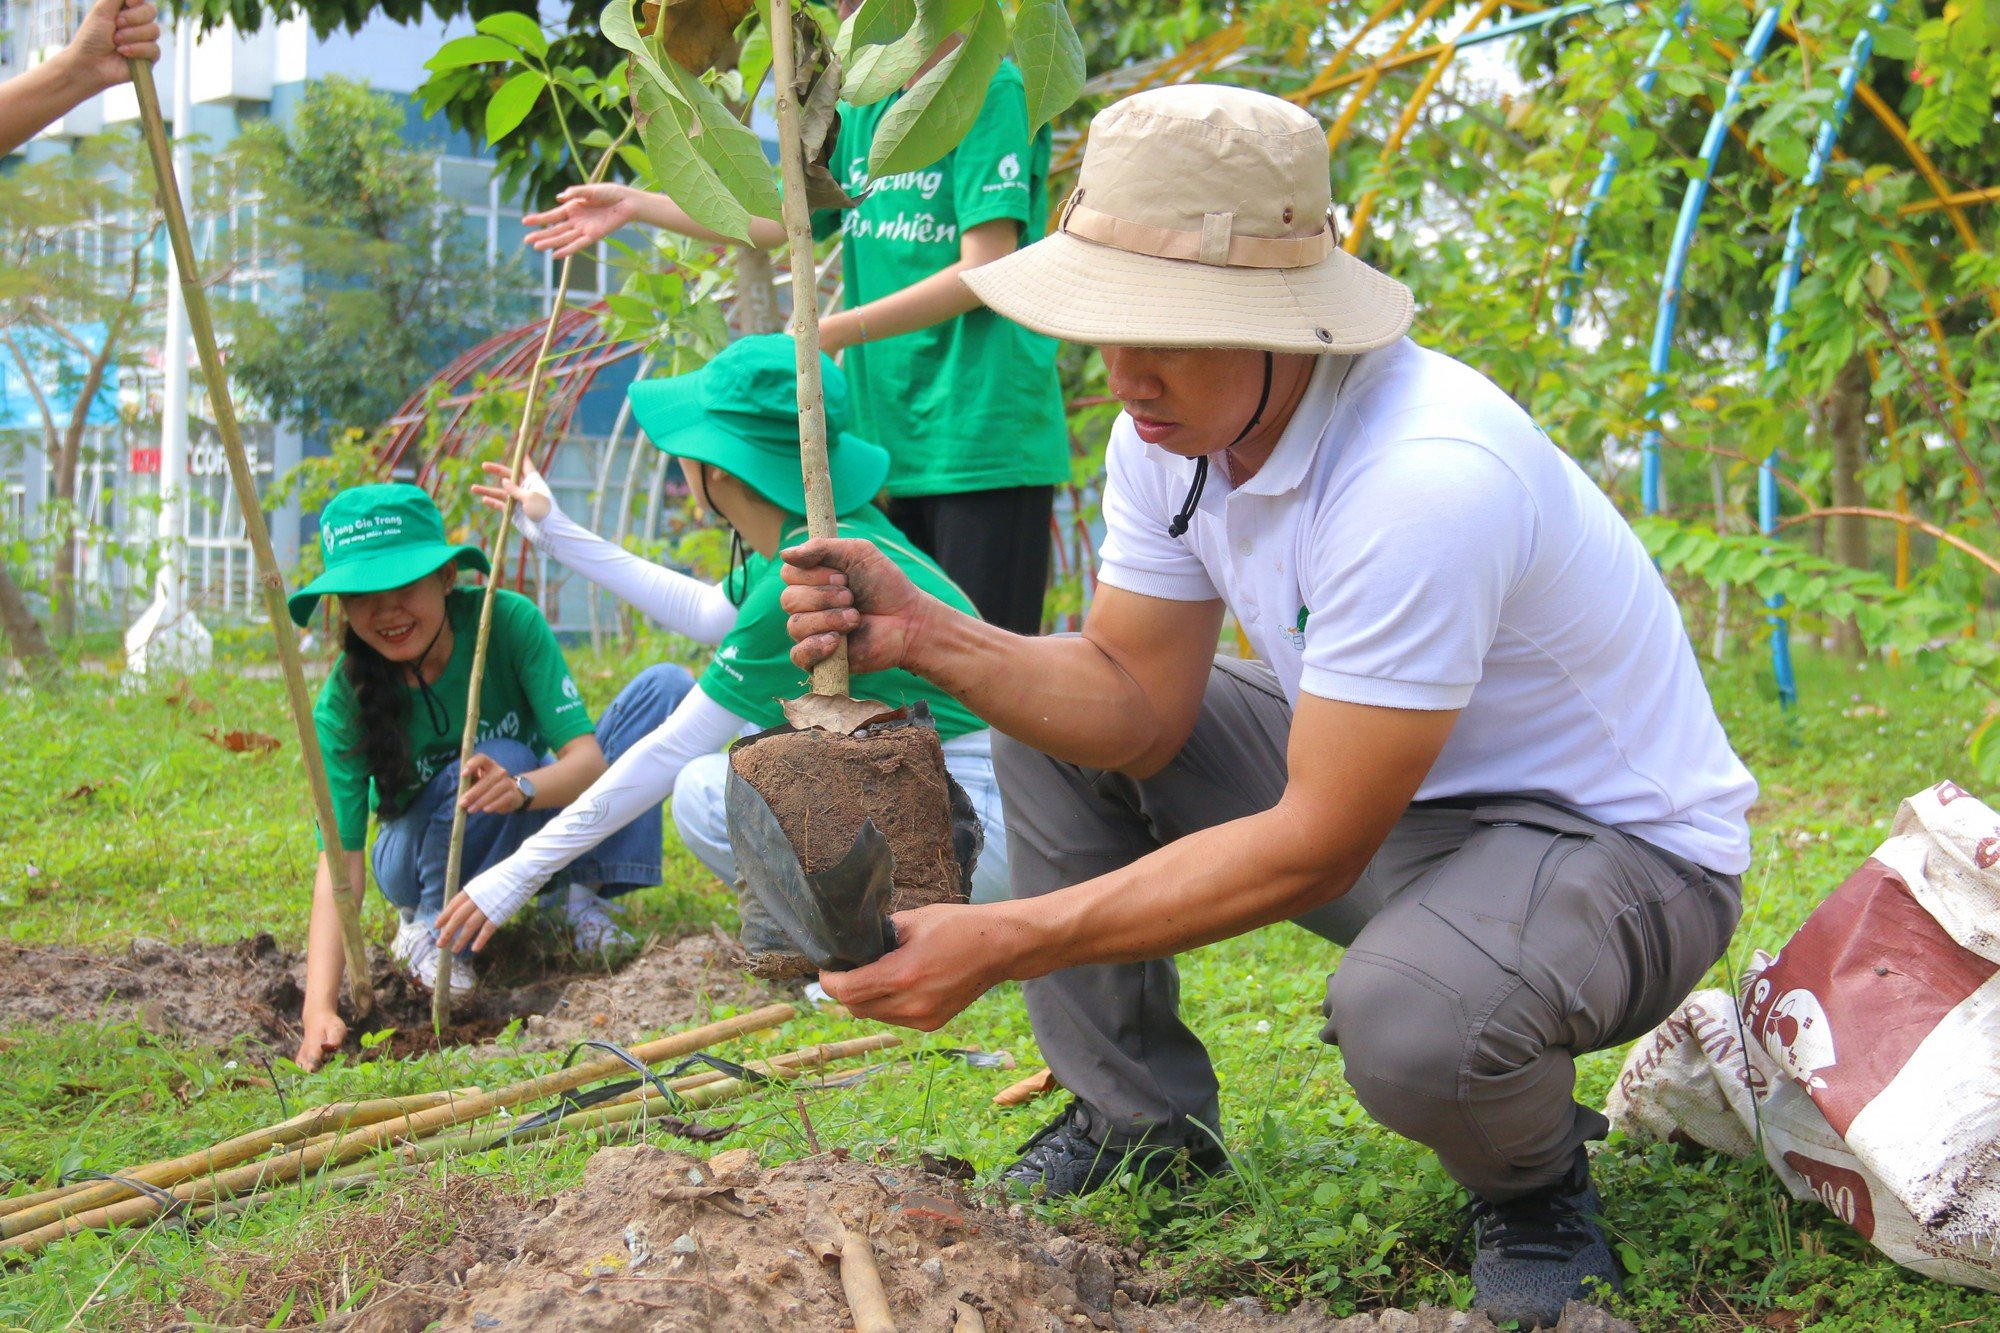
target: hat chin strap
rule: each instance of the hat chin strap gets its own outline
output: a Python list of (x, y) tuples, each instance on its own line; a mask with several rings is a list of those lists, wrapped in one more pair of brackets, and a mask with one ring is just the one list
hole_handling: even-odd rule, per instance
[(431, 640), (416, 661), (413, 673), (416, 677), (421, 697), (425, 705), (427, 717), (434, 730), (442, 734), (448, 731), (450, 721), (448, 708), (431, 687), (424, 674), (424, 665), (449, 622), (449, 611), (447, 610)]
[[(1180, 509), (1167, 528), (1169, 537), (1178, 538), (1185, 534), (1205, 488), (1209, 467), (1209, 454), (1197, 457), (1194, 477)], [(1259, 423), (1269, 400), (1273, 375), (1273, 353), (1264, 351), (1262, 387), (1257, 405), (1246, 424), (1232, 441), (1224, 447), (1223, 453), (1242, 442)]]

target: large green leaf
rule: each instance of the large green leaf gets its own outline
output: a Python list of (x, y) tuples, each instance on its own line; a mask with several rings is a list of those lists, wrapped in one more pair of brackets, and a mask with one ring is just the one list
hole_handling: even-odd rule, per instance
[(512, 45), (495, 37), (483, 35), (474, 35), (455, 39), (445, 44), (426, 62), (425, 68), (434, 72), (442, 72), (471, 65), (498, 61), (513, 62), (518, 61), (519, 53)]
[(842, 27), (834, 48), (845, 72), (841, 99), (853, 105), (869, 105), (897, 91), (917, 72), (946, 38), (965, 29), (985, 11), (981, 0), (916, 0), (914, 23), (901, 35), (887, 42), (863, 43), (860, 11)]
[(478, 32), (498, 37), (537, 57), (547, 56), (548, 43), (538, 23), (526, 14), (515, 11), (503, 11), (482, 17), (476, 25)]
[(530, 111), (546, 85), (543, 75), (537, 71), (529, 70), (517, 73), (505, 82), (489, 101), (487, 108), (485, 136), (489, 143), (497, 142), (518, 127)]
[(721, 234), (749, 242), (750, 214), (696, 144), (689, 128), (696, 123), (693, 110), (678, 98), (679, 92), (662, 87), (643, 70), (634, 73), (633, 88), (641, 137), (659, 187), (697, 223)]
[(1007, 18), (998, 0), (984, 0), (977, 22), (962, 44), (936, 65), (884, 115), (876, 133), (869, 164), (870, 176), (890, 175), (931, 165), (957, 146), (976, 119), (1008, 42)]
[[(685, 104), (685, 99), (659, 59), (651, 44), (639, 31), (633, 17), (631, 0), (611, 0), (600, 14), (600, 28), (607, 40), (620, 49), (629, 53), (650, 78), (656, 92)], [(633, 83), (636, 104), (639, 79), (634, 78)]]
[(1024, 81), (1030, 129), (1034, 130), (1068, 108), (1080, 94), (1086, 75), (1083, 48), (1062, 0), (1019, 0), (1014, 26), (1013, 47)]
[(780, 211), (780, 194), (772, 164), (766, 155), (762, 140), (735, 115), (707, 85), (669, 60), (665, 65), (677, 84), (677, 91), (694, 113), (682, 123), (687, 135), (733, 197), (751, 214), (776, 220)]
[(843, 25), (842, 36), (852, 47), (886, 44), (905, 36), (917, 22), (918, 12), (915, 0), (866, 0), (861, 6)]

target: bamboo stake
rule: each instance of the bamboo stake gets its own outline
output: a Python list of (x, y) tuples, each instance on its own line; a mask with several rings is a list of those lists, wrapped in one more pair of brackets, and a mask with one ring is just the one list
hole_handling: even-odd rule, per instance
[(843, 1289), (847, 1299), (855, 1333), (896, 1333), (872, 1247), (865, 1232), (843, 1226), (840, 1272)]
[[(622, 1059), (608, 1057), (512, 1084), (488, 1093), (448, 1103), (414, 1115), (365, 1127), (349, 1138), (238, 1167), (177, 1185), (171, 1191), (177, 1200), (199, 1203), (294, 1180), (325, 1166), (345, 1164), (378, 1149), (397, 1138), (422, 1138), (440, 1129), (474, 1120), (495, 1110), (563, 1092), (630, 1070)], [(776, 1027), (797, 1015), (794, 1006), (780, 1003), (633, 1047), (632, 1054), (645, 1063), (688, 1054), (736, 1036)], [(0, 1254), (36, 1252), (50, 1242), (85, 1230), (98, 1229), (152, 1216), (161, 1206), (150, 1196), (120, 1202), (75, 1215), (0, 1242)]]
[[(442, 1091), (410, 1096), (340, 1104), (310, 1110), (277, 1125), (242, 1135), (181, 1157), (154, 1162), (120, 1173), (124, 1178), (161, 1188), (232, 1167), (275, 1148), (323, 1138), (328, 1132), (364, 1127), (431, 1109), (469, 1093)], [(0, 1220), (0, 1240), (23, 1234), (89, 1208), (143, 1193), (117, 1181), (92, 1180), (7, 1201), (12, 1206)]]
[[(770, 8), (771, 71), (775, 89), (782, 191), (782, 210), (792, 277), (792, 329), (795, 345), (801, 452), (809, 536), (817, 540), (839, 536), (829, 472), (817, 309), (817, 276), (807, 201), (799, 109), (797, 99), (791, 0), (774, 0)], [(846, 696), (850, 690), (847, 644), (843, 636), (831, 656), (813, 668), (810, 688), (815, 695)]]
[[(508, 504), (501, 511), (500, 523), (489, 559), (492, 571), (485, 580), (469, 678), (466, 710), (459, 761), (459, 779), (448, 851), (444, 896), (447, 907), (456, 897), (460, 886), (466, 814), (463, 799), (470, 781), (467, 769), (476, 744), (481, 692), (496, 598), (513, 522), (514, 505)], [(523, 474), (537, 397), (570, 285), (574, 255), (562, 260), (557, 287), (525, 392), (521, 416), (511, 452), (510, 476), (518, 481)], [(450, 1018), (452, 980), (457, 965), (454, 957), (440, 955), (432, 1008), (434, 1028), (441, 1032)], [(600, 181), (634, 127), (630, 121), (618, 137), (604, 152), (589, 177), (590, 185)]]
[[(241, 438), (181, 197), (150, 61), (136, 58), (127, 61), (141, 113), (141, 128), (150, 154), (181, 291), (239, 507), (254, 554), (268, 618), (277, 647), (289, 707), (297, 734), (329, 871), (334, 867), (339, 836), (296, 637), (291, 628), (281, 575)], [(375, 1006), (360, 918), (360, 905), (335, 875), (333, 882), (345, 951), (350, 998), (356, 1017), (366, 1017)]]
[[(412, 1140), (394, 1148), (392, 1162), (362, 1161), (319, 1175), (312, 1182), (316, 1189), (354, 1189), (442, 1158), (472, 1155), (497, 1147), (592, 1131), (608, 1142), (631, 1137), (644, 1131), (649, 1108), (638, 1103), (648, 1098), (659, 1100), (657, 1090), (648, 1084), (639, 1092), (570, 1113), (558, 1120), (527, 1130), (494, 1126)], [(793, 1076), (828, 1061), (901, 1043), (893, 1033), (819, 1045), (748, 1066), (777, 1077)], [(757, 1086), (712, 1070), (670, 1081), (666, 1085), (689, 1106), (707, 1106), (734, 1099)], [(261, 1195), (247, 1194), (198, 1206), (190, 1214), (202, 1220), (237, 1215), (255, 1206)]]

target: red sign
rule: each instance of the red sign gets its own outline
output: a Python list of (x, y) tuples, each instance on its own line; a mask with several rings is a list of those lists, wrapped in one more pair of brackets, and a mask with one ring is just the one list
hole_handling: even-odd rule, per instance
[(135, 474), (158, 474), (161, 470), (161, 451), (158, 447), (148, 448), (135, 447), (130, 451), (129, 458), (130, 471)]

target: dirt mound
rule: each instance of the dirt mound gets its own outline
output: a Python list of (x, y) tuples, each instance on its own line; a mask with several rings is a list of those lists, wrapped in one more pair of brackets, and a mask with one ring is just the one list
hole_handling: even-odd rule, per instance
[[(303, 958), (280, 948), (267, 933), (220, 945), (176, 944), (141, 938), (122, 955), (101, 956), (36, 949), (0, 943), (0, 1028), (68, 1022), (135, 1022), (148, 1031), (199, 1045), (222, 1047), (241, 1042), (289, 1056), (297, 1047), (304, 972)], [(429, 994), (379, 957), (373, 967), (376, 1008), (365, 1022), (355, 1022), (343, 998), (343, 1014), (350, 1022), (349, 1049), (359, 1049), (361, 1036), (393, 1028), (396, 1035), (373, 1050), (395, 1057), (435, 1049)], [(525, 985), (482, 987), (472, 1000), (459, 1004), (455, 1022), (443, 1032), (444, 1045), (457, 1045), (487, 1040), (518, 1018), (548, 1009), (568, 979), (550, 978)]]
[[(1270, 1312), (1255, 1300), (1148, 1305), (1152, 1288), (1133, 1252), (1069, 1237), (1011, 1208), (988, 1206), (951, 1179), (923, 1171), (826, 1155), (763, 1170), (746, 1150), (719, 1154), (709, 1161), (649, 1146), (606, 1149), (591, 1159), (581, 1186), (558, 1197), (551, 1209), (531, 1209), (462, 1235), (449, 1255), (415, 1259), (389, 1278), (374, 1304), (326, 1325), (343, 1333), (402, 1333), (425, 1328), (610, 1333), (647, 1330), (841, 1330), (850, 1326), (836, 1263), (821, 1261), (819, 1240), (833, 1218), (869, 1232), (897, 1325), (908, 1330), (949, 1330), (960, 1302), (975, 1308), (993, 1333), (1092, 1327), (1126, 1333), (1495, 1333), (1483, 1316), (1440, 1310), (1362, 1315), (1343, 1320), (1310, 1310)], [(1580, 1307), (1564, 1333), (1618, 1333), (1632, 1327)]]

